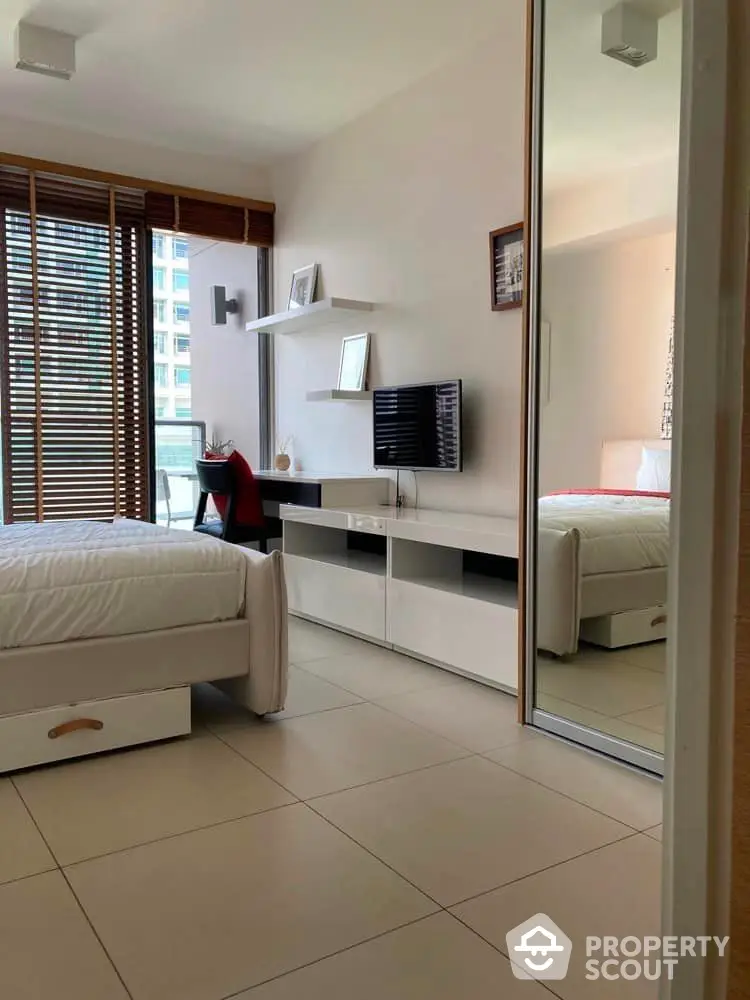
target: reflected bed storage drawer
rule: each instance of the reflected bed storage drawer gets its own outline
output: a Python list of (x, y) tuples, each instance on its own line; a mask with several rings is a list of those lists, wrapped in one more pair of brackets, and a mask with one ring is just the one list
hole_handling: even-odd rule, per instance
[(667, 639), (667, 613), (665, 605), (664, 605), (581, 620), (579, 636), (585, 641), (608, 648), (615, 648)]
[(189, 733), (191, 728), (190, 686), (176, 688), (56, 707), (28, 713), (0, 717), (0, 773), (138, 744), (165, 739)]

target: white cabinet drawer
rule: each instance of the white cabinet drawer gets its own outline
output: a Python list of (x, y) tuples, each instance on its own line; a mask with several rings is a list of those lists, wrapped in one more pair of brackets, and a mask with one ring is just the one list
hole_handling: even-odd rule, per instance
[(191, 726), (190, 688), (186, 686), (165, 690), (58, 707), (0, 718), (0, 773), (190, 733)]
[(286, 553), (284, 557), (289, 609), (293, 611), (381, 641), (385, 641), (385, 610), (386, 588), (385, 576)]
[(516, 691), (518, 680), (518, 613), (512, 608), (397, 579), (388, 581), (389, 641), (396, 647), (453, 667)]

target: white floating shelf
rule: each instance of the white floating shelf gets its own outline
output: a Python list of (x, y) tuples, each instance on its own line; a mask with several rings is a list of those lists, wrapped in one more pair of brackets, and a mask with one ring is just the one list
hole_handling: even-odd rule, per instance
[(373, 395), (371, 391), (356, 391), (333, 389), (327, 390), (320, 390), (308, 392), (306, 396), (307, 401), (338, 401), (342, 402), (371, 400)]
[(247, 323), (245, 328), (247, 332), (262, 332), (276, 334), (289, 334), (303, 332), (339, 322), (372, 311), (376, 306), (370, 302), (339, 298), (327, 298), (312, 304), (269, 316)]

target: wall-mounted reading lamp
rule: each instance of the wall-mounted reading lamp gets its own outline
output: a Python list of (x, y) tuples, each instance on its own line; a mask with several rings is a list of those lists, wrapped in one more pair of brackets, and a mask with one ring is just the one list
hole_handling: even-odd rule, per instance
[(240, 310), (240, 302), (238, 298), (233, 298), (227, 299), (226, 294), (226, 286), (215, 285), (211, 287), (211, 317), (213, 325), (226, 325), (227, 321), (227, 314), (239, 314)]

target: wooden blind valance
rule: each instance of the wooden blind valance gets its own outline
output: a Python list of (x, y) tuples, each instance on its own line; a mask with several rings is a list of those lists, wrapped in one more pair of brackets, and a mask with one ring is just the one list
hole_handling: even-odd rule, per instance
[(118, 514), (146, 519), (149, 507), (149, 402), (146, 305), (146, 233), (144, 192), (43, 173), (0, 166), (0, 420), (2, 425), (4, 518), (7, 522), (75, 518), (109, 519)]
[(149, 226), (156, 229), (164, 229), (189, 235), (266, 247), (273, 246), (274, 226), (274, 217), (272, 213), (249, 207), (213, 202), (187, 196), (148, 191), (146, 195), (146, 219)]

